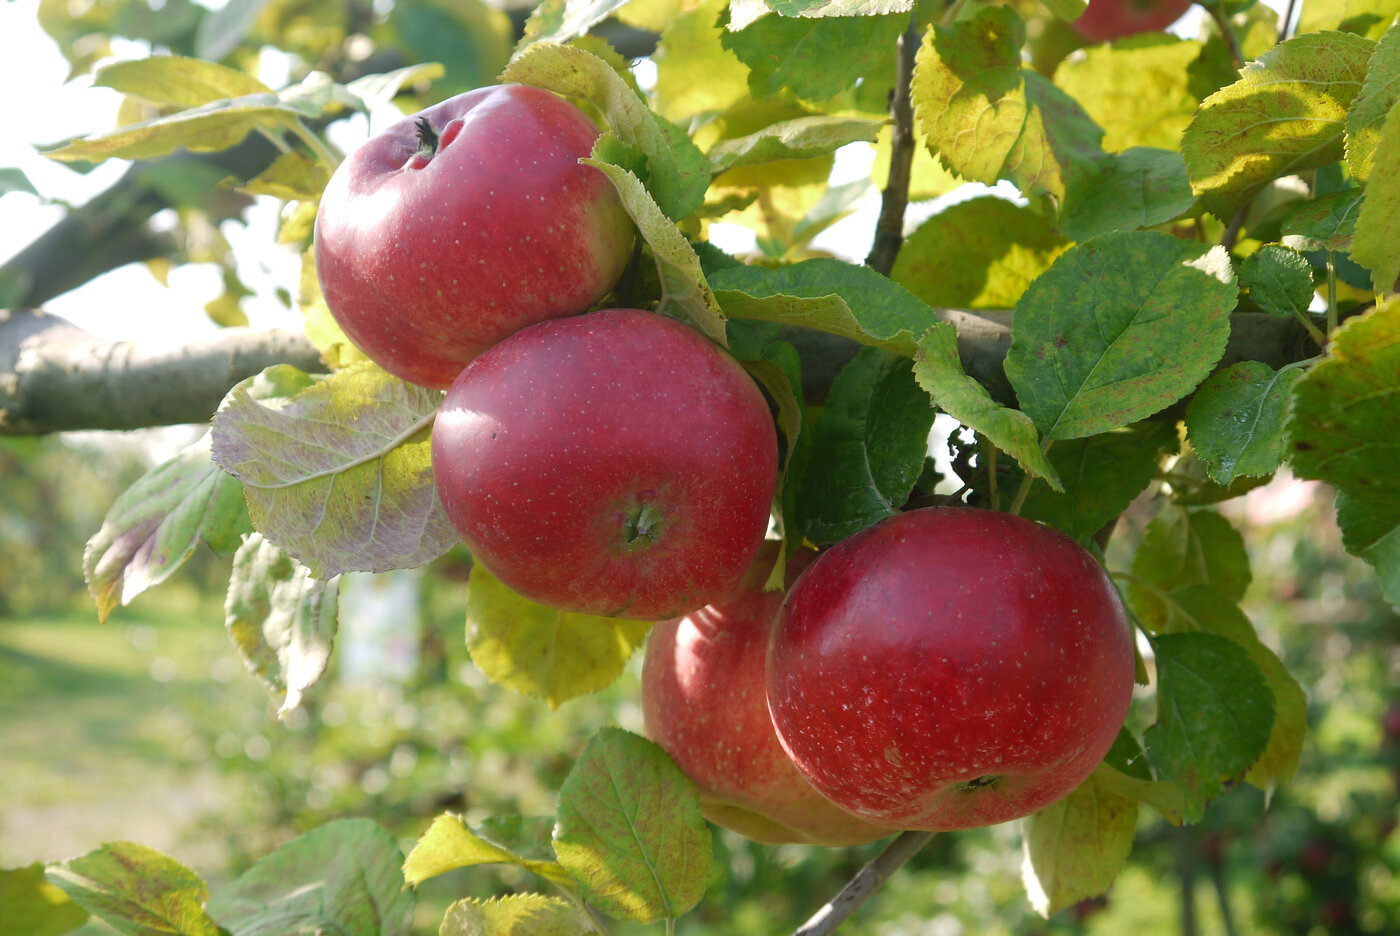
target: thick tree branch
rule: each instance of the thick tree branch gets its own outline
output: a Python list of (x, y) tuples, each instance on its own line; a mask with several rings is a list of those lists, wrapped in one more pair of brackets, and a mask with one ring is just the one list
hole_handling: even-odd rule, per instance
[(0, 435), (37, 435), (75, 429), (119, 430), (208, 421), (229, 389), (240, 381), (280, 362), (313, 372), (325, 369), (318, 353), (302, 334), (278, 330), (226, 329), (209, 340), (178, 346), (156, 347), (97, 339), (57, 318), (33, 310), (0, 311)]
[[(322, 368), (318, 354), (302, 334), (227, 328), (208, 340), (185, 346), (158, 347), (100, 341), (55, 317), (32, 311), (0, 312), (0, 435), (36, 435), (76, 429), (127, 429), (207, 421), (229, 389), (239, 381), (275, 363), (288, 363), (311, 372)], [(1002, 366), (1010, 344), (1012, 313), (1006, 310), (977, 311), (942, 309), (939, 317), (957, 327), (962, 368), (1003, 404), (1017, 405)], [(1234, 314), (1230, 341), (1218, 369), (1245, 360), (1258, 360), (1277, 368), (1318, 353), (1300, 322), (1256, 313)], [(803, 359), (804, 395), (809, 402), (823, 402), (834, 378), (860, 347), (852, 340), (803, 328), (788, 327), (781, 336), (796, 347)], [(1184, 401), (1163, 412), (1165, 418), (1180, 416)]]

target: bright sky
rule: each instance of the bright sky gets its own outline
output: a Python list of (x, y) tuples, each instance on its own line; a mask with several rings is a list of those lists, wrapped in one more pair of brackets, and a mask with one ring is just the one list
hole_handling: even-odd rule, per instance
[[(85, 177), (37, 154), (32, 147), (113, 126), (120, 95), (91, 85), (88, 76), (66, 84), (67, 66), (55, 43), (37, 27), (38, 0), (0, 1), (0, 87), (27, 91), (0, 96), (0, 127), (8, 128), (0, 140), (0, 168), (20, 167), (39, 191), (52, 198), (80, 204), (118, 179), (127, 164), (112, 160)], [(217, 331), (203, 311), (204, 304), (221, 294), (220, 274), (213, 264), (181, 266), (170, 275), (170, 289), (162, 287), (144, 267), (134, 266), (114, 271), (46, 304), (46, 310), (107, 338), (178, 343)], [(229, 222), (222, 229), (238, 256), (240, 277), (258, 294), (243, 301), (243, 309), (254, 326), (297, 325), (298, 318), (272, 298), (278, 285), (295, 293), (299, 259), (274, 243), (276, 202), (266, 198), (249, 214), (247, 227)], [(0, 263), (11, 257), (62, 216), (62, 209), (22, 192), (0, 196)], [(819, 243), (840, 253), (864, 253), (879, 206), (873, 204), (825, 233)], [(868, 174), (869, 148), (858, 145), (838, 155), (837, 182)], [(715, 227), (713, 240), (730, 250), (750, 249), (752, 234), (729, 225)], [(363, 120), (336, 135), (343, 147), (353, 146), (366, 132)], [(130, 42), (115, 50), (120, 57), (140, 57), (145, 48)], [(1176, 31), (1193, 35), (1195, 24)], [(1270, 5), (1282, 6), (1282, 0), (1270, 0)]]

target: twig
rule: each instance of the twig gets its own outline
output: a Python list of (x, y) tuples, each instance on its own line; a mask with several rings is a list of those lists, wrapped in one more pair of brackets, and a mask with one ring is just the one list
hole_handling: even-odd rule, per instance
[(1291, 30), (1292, 23), (1296, 5), (1296, 0), (1288, 0), (1287, 6), (1280, 19), (1277, 42), (1282, 43), (1287, 39)]
[(897, 61), (895, 87), (891, 95), (890, 112), (893, 122), (890, 168), (871, 249), (865, 265), (888, 276), (902, 247), (904, 218), (908, 203), (912, 162), (916, 144), (913, 127), (913, 110), (910, 90), (915, 59), (920, 38), (913, 13), (909, 25), (897, 42)]
[(1221, 245), (1228, 251), (1232, 251), (1238, 240), (1244, 222), (1248, 207), (1248, 205), (1238, 211), (1229, 223), (1221, 239)]
[(1207, 4), (1206, 8), (1218, 27), (1230, 53), (1232, 61), (1237, 69), (1243, 68), (1245, 61), (1243, 51), (1224, 10), (1224, 4)]
[(805, 923), (794, 932), (791, 936), (824, 936), (831, 933), (844, 921), (877, 889), (896, 871), (927, 845), (935, 833), (923, 831), (907, 831), (900, 834), (882, 853), (862, 868), (843, 889)]

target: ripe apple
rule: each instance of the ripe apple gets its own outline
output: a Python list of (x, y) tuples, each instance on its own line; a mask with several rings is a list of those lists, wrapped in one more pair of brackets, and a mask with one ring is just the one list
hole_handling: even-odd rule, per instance
[(735, 360), (692, 329), (664, 316), (633, 309), (611, 309), (532, 325), (490, 348), (466, 367), (447, 392), (432, 432), (433, 469), (441, 502), (476, 560), (510, 588), (545, 605), (588, 614), (658, 620), (686, 614), (724, 595), (738, 583), (763, 542), (776, 481), (778, 440), (765, 397)]
[(1180, 18), (1192, 7), (1192, 0), (1089, 0), (1087, 9), (1073, 24), (1083, 36), (1096, 42), (1104, 42), (1146, 31), (1163, 30)]
[(425, 387), (446, 388), (471, 358), (506, 336), (534, 322), (580, 313), (599, 301), (613, 288), (630, 256), (635, 230), (608, 178), (577, 160), (589, 155), (600, 131), (579, 109), (551, 92), (529, 86), (503, 85), (468, 91), (394, 124), (353, 152), (334, 173), (322, 196), (315, 227), (315, 258), (319, 281), (329, 309), (350, 340), (387, 371)]
[(1004, 513), (967, 508), (923, 508), (889, 518), (833, 546), (812, 564), (789, 591), (774, 630), (766, 670), (769, 707), (780, 741), (809, 782), (835, 804), (873, 823), (906, 829), (945, 830), (995, 824), (1029, 814), (1071, 792), (1101, 762), (1121, 727), (1131, 698), (1134, 674), (1133, 636), (1115, 587), (1091, 554), (1059, 532)]
[[(703, 815), (717, 824), (765, 844), (856, 845), (892, 835), (894, 831), (864, 822), (831, 804), (809, 785), (779, 745), (768, 711), (764, 675), (765, 657), (772, 626), (783, 598), (783, 591), (763, 591), (780, 546), (769, 540), (742, 581), (729, 595), (684, 617), (657, 624), (649, 634), (642, 673), (642, 706), (648, 735), (666, 750), (698, 787)], [(795, 554), (788, 570), (790, 580), (813, 553), (804, 550)]]

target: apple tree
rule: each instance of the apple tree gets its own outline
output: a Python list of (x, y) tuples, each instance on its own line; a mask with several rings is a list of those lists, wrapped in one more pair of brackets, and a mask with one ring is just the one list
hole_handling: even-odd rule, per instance
[[(6, 315), (0, 335), (0, 428), (11, 434), (207, 421), (211, 433), (120, 495), (88, 545), (83, 567), (100, 618), (171, 577), (201, 543), (233, 559), (225, 622), (253, 674), (289, 712), (327, 670), (340, 575), (428, 566), (466, 538), (475, 548), (465, 627), (473, 662), (490, 681), (554, 707), (606, 686), (679, 615), (709, 613), (746, 574), (762, 652), (715, 672), (752, 674), (731, 696), (754, 700), (745, 724), (768, 733), (761, 657), (789, 574), (804, 566), (804, 613), (824, 613), (823, 552), (918, 511), (999, 511), (1069, 544), (1110, 587), (1095, 599), (1123, 614), (1123, 701), (1075, 785), (1020, 819), (1027, 898), (1045, 916), (1109, 890), (1128, 857), (1144, 810), (1174, 826), (1197, 823), (1238, 784), (1273, 791), (1298, 771), (1306, 724), (1304, 692), (1239, 606), (1252, 575), (1240, 534), (1216, 507), (1286, 471), (1333, 486), (1346, 549), (1370, 563), (1385, 599), (1400, 607), (1400, 503), (1392, 484), (1400, 442), (1400, 304), (1400, 116), (1400, 1), (1313, 0), (1284, 12), (1251, 0), (1203, 2), (1192, 30), (1160, 31), (1185, 9), (1172, 2), (917, 0), (553, 0), (510, 14), (477, 2), (232, 2), (216, 12), (184, 0), (110, 0), (73, 15), (43, 4), (40, 19), (81, 71), (125, 95), (122, 122), (47, 151), (70, 165), (132, 160), (122, 188), (81, 208), (0, 269)], [(444, 813), (404, 858), (386, 831), (353, 816), (312, 830), (219, 889), (167, 856), (124, 842), (6, 881), (48, 933), (95, 914), (127, 933), (408, 932), (416, 884), (460, 867), (506, 863), (534, 874), (537, 891), (457, 902), (441, 921), (442, 934), (607, 933), (615, 920), (675, 927), (705, 897), (713, 853), (709, 820), (767, 841), (890, 842), (839, 894), (815, 896), (803, 934), (829, 933), (948, 823), (846, 815), (801, 784), (727, 808), (681, 750), (611, 727), (590, 740), (559, 792), (555, 816), (498, 816), (478, 827)], [(466, 193), (468, 248), (444, 233), (382, 263), (381, 248), (328, 260), (316, 219), (342, 191), (335, 125), (388, 107), (462, 120), (458, 131), (427, 119), (389, 175), (445, 159), (473, 121), (444, 103), (499, 83), (572, 105), (598, 132), (568, 163), (613, 212), (572, 239), (578, 255), (597, 250), (607, 284), (493, 337), (456, 380), (403, 367), (373, 343), (427, 356), (462, 342), (454, 316), (477, 299), (563, 289), (552, 269), (503, 289), (455, 278), (544, 262), (529, 224), (564, 223), (585, 185), (543, 185), (525, 156), (486, 135), (465, 167), (511, 164), (492, 184), (559, 205), (521, 227), (507, 200), (482, 206), (479, 184), (438, 177), (400, 220), (390, 186), (337, 223), (354, 236), (386, 243)], [(193, 218), (235, 218), (253, 196), (281, 200), (279, 242), (302, 256), (299, 334), (237, 328), (237, 274), (213, 314), (232, 327), (203, 347), (120, 355), (28, 308), (123, 262), (191, 259)], [(705, 589), (629, 617), (629, 601), (575, 604), (530, 578), (596, 585), (589, 528), (486, 509), (551, 471), (515, 501), (598, 505), (608, 485), (646, 460), (666, 462), (665, 484), (716, 453), (737, 456), (710, 489), (764, 474), (759, 521)], [(763, 392), (761, 444), (723, 429), (689, 352), (596, 328), (604, 343), (490, 370), (485, 363), (537, 329), (604, 321), (609, 307), (677, 329)], [(911, 594), (924, 604), (899, 613), (930, 620), (955, 608), (914, 585), (974, 588), (957, 633), (982, 634), (1040, 561), (986, 534), (986, 576), (945, 557), (901, 576), (847, 571), (896, 596), (866, 605), (872, 636)], [(960, 694), (959, 674), (996, 674), (985, 695), (1027, 700), (1015, 726), (968, 722), (960, 746), (981, 750), (1035, 725), (1059, 698), (1031, 692), (1003, 667), (963, 665), (935, 691)], [(550, 422), (556, 375), (590, 370), (600, 384), (644, 387)], [(648, 498), (618, 509), (628, 551), (652, 547), (672, 531), (654, 480)], [(839, 758), (859, 718), (834, 735), (809, 734), (847, 788), (884, 784)], [(933, 666), (907, 652), (828, 707), (863, 706), (906, 667)], [(502, 468), (487, 461), (516, 418), (540, 424)], [(255, 75), (265, 45), (287, 53), (292, 78), (273, 88)], [(674, 442), (624, 451), (607, 434), (625, 423)], [(877, 215), (867, 243), (832, 236), (863, 205)], [(112, 37), (144, 40), (151, 54), (119, 62), (102, 58)], [(815, 831), (780, 810), (805, 797), (828, 814)], [(869, 174), (833, 181), (838, 155), (874, 156)], [(1001, 773), (961, 776), (961, 795), (995, 796)], [(1133, 543), (1114, 536), (1130, 504), (1152, 516)], [(1088, 599), (1055, 579), (1047, 615)], [(873, 769), (897, 768), (921, 738), (907, 734)], [(147, 219), (173, 205), (187, 223), (156, 235)], [(592, 449), (543, 450), (606, 423)], [(820, 705), (796, 702), (785, 713), (809, 727), (824, 720)], [(418, 309), (446, 291), (456, 297), (436, 324)], [(389, 295), (351, 327), (340, 308)], [(505, 380), (518, 381), (498, 414), (483, 416)], [(643, 565), (643, 586), (685, 577)], [(737, 225), (754, 246), (725, 250)], [(737, 458), (763, 443), (778, 457)]]

